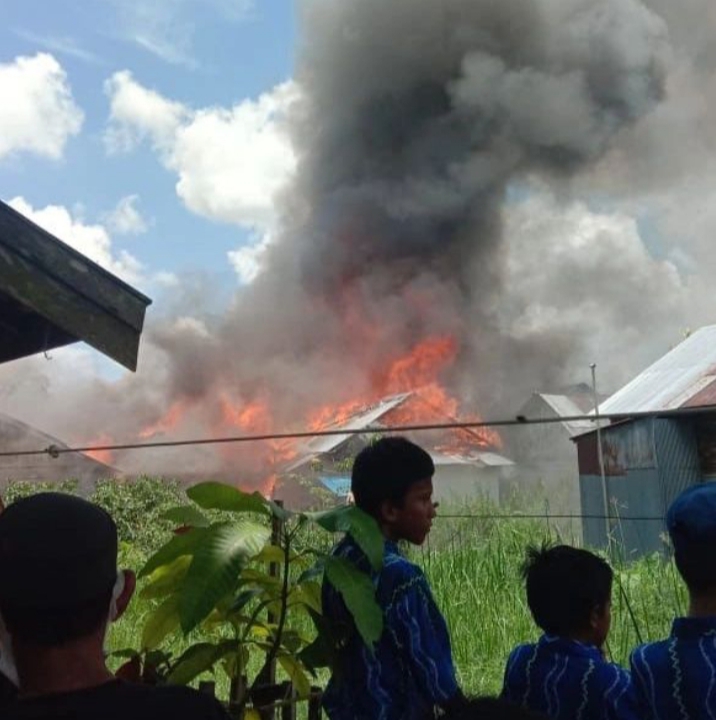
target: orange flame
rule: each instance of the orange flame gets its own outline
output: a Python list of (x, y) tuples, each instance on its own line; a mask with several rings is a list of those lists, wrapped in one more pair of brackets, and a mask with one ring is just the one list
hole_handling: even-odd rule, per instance
[[(114, 460), (113, 452), (110, 450), (88, 450), (83, 453), (98, 462), (108, 465), (113, 464)], [(111, 445), (113, 441), (111, 437), (105, 433), (103, 433), (86, 443), (87, 445), (96, 446)]]
[(143, 439), (147, 439), (167, 432), (175, 429), (185, 414), (186, 410), (185, 404), (181, 401), (176, 401), (170, 407), (166, 414), (156, 422), (146, 427), (139, 432), (139, 437)]

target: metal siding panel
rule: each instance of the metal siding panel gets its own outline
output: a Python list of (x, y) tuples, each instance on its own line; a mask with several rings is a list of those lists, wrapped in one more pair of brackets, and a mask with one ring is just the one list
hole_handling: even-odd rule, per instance
[[(662, 550), (663, 544), (661, 537), (664, 530), (661, 507), (661, 491), (659, 475), (657, 468), (636, 468), (628, 471), (625, 477), (611, 479), (609, 490), (611, 505), (611, 513), (614, 517), (612, 524), (612, 535), (617, 544), (618, 550), (626, 560)], [(653, 520), (640, 518), (657, 518)]]
[(657, 461), (659, 472), (661, 491), (661, 511), (664, 515), (668, 507), (677, 495), (687, 487), (702, 481), (702, 476), (693, 424), (687, 419), (656, 419), (654, 427), (654, 444), (657, 450)]
[[(582, 511), (585, 516), (605, 516), (602, 487), (602, 480), (600, 475), (580, 474), (579, 482), (580, 496)], [(584, 517), (583, 522), (583, 541), (585, 545), (593, 547), (605, 547), (607, 543), (605, 520), (598, 517)]]

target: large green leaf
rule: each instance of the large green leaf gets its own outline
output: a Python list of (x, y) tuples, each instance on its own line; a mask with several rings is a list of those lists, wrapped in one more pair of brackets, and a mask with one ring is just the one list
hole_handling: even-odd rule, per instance
[(327, 579), (342, 596), (345, 603), (354, 620), (357, 630), (368, 647), (372, 648), (381, 636), (383, 629), (383, 616), (375, 597), (375, 590), (370, 577), (356, 568), (353, 564), (344, 558), (336, 557), (328, 557), (325, 563), (325, 571)]
[(186, 685), (202, 673), (213, 668), (214, 664), (229, 654), (238, 650), (235, 641), (226, 641), (218, 644), (199, 643), (192, 646), (178, 659), (167, 678), (169, 684)]
[(182, 505), (170, 509), (163, 513), (164, 518), (179, 525), (183, 525), (193, 527), (206, 527), (210, 525), (210, 521), (199, 509), (192, 505)]
[(341, 506), (327, 511), (312, 513), (305, 513), (305, 516), (329, 532), (349, 532), (366, 556), (374, 570), (378, 571), (382, 567), (384, 550), (384, 538), (375, 519), (356, 506)]
[(306, 672), (302, 665), (296, 658), (291, 655), (280, 655), (277, 660), (289, 677), (299, 698), (307, 698), (310, 693), (311, 688), (310, 681)]
[(259, 553), (270, 537), (269, 528), (254, 522), (242, 521), (241, 522), (217, 524), (206, 530), (201, 544), (196, 547), (192, 561), (184, 581), (180, 599), (180, 618), (182, 628), (186, 634), (205, 618), (222, 598), (235, 590), (240, 572), (245, 563)]
[(140, 597), (145, 598), (154, 598), (161, 597), (174, 592), (180, 587), (191, 563), (191, 556), (187, 555), (182, 555), (169, 564), (160, 566), (151, 573), (145, 585), (140, 593)]
[(204, 528), (193, 528), (185, 533), (174, 536), (151, 557), (140, 571), (139, 577), (143, 577), (150, 574), (160, 566), (169, 564), (178, 558), (184, 555), (193, 555), (196, 548), (201, 542), (208, 529)]
[(271, 516), (271, 509), (267, 500), (259, 492), (245, 493), (232, 485), (211, 481), (198, 484), (188, 489), (187, 494), (196, 504), (205, 509), (211, 509), (235, 512), (252, 512)]
[(167, 636), (179, 628), (180, 621), (179, 619), (178, 596), (172, 595), (163, 603), (156, 608), (145, 622), (142, 632), (142, 649), (152, 650), (157, 648)]

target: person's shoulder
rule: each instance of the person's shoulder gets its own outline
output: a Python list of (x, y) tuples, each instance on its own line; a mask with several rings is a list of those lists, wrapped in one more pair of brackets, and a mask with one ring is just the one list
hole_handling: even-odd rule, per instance
[(537, 648), (537, 644), (533, 643), (523, 643), (514, 647), (508, 656), (507, 665), (509, 667), (526, 662), (531, 658), (534, 658)]
[(648, 643), (644, 643), (634, 648), (631, 653), (630, 658), (631, 663), (639, 663), (648, 662), (664, 658), (668, 659), (669, 655), (669, 647), (674, 641), (673, 637)]
[(381, 571), (381, 581), (388, 582), (393, 586), (397, 588), (401, 587), (407, 589), (413, 585), (418, 584), (426, 583), (425, 575), (420, 567), (416, 564), (412, 562), (394, 547), (390, 545), (386, 545), (383, 567)]

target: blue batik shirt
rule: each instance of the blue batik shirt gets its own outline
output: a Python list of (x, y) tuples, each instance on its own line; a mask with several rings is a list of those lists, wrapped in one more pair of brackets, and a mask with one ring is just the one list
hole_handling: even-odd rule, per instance
[[(423, 572), (403, 556), (396, 545), (386, 541), (384, 551), (384, 563), (380, 573), (372, 573), (378, 603), (383, 611), (384, 631), (373, 651), (366, 646), (354, 628), (350, 631), (324, 695), (324, 707), (331, 720), (424, 720), (435, 706), (443, 705), (458, 693), (449, 637), (445, 621), (435, 603)], [(339, 593), (326, 580), (323, 587), (323, 612), (328, 619), (352, 628), (352, 621)], [(334, 549), (334, 555), (348, 559), (365, 572), (369, 570), (367, 558), (348, 534)]]
[(543, 635), (536, 644), (520, 645), (512, 651), (507, 662), (504, 678), (502, 697), (515, 704), (534, 711), (540, 712), (555, 720), (635, 720), (638, 716), (634, 712), (629, 673), (618, 665), (606, 661), (597, 647), (562, 637)]
[(665, 640), (640, 646), (631, 654), (631, 666), (635, 697), (643, 720), (707, 720), (716, 719), (716, 617), (703, 618), (678, 618), (674, 620), (670, 637)]

